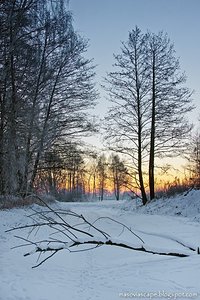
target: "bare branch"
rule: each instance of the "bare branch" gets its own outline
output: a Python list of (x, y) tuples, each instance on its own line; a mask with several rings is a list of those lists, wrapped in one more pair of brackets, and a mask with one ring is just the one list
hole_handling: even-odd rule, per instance
[[(31, 233), (28, 233), (29, 238), (25, 238), (20, 236), (14, 236), (17, 238), (25, 242), (25, 244), (19, 245), (13, 248), (30, 246), (34, 246), (34, 249), (24, 254), (25, 257), (39, 252), (37, 263), (33, 268), (38, 267), (60, 251), (67, 250), (70, 252), (80, 252), (94, 249), (103, 245), (114, 246), (132, 250), (154, 254), (181, 257), (186, 257), (190, 255), (190, 252), (196, 250), (187, 246), (183, 243), (170, 237), (170, 239), (187, 248), (187, 252), (171, 251), (163, 250), (153, 248), (147, 244), (146, 244), (144, 240), (129, 227), (121, 222), (110, 217), (100, 217), (90, 223), (81, 213), (80, 215), (75, 212), (62, 210), (60, 213), (52, 208), (41, 199), (43, 204), (46, 206), (47, 210), (35, 212), (31, 217), (35, 223), (17, 227), (8, 230), (5, 232), (11, 232), (15, 230), (31, 229)], [(138, 239), (137, 243), (133, 242), (125, 241), (114, 238), (109, 233), (102, 230), (96, 226), (97, 222), (105, 221), (106, 219), (116, 224), (119, 224), (122, 228), (123, 233), (125, 228), (131, 233), (133, 237)], [(49, 233), (44, 233), (47, 235), (47, 239), (33, 240), (30, 237), (34, 229), (41, 229), (45, 227), (49, 228)], [(73, 222), (79, 219), (83, 221), (72, 225), (64, 219), (69, 218)], [(51, 254), (39, 262), (42, 253), (47, 253), (52, 252)], [(91, 246), (88, 248), (79, 248), (79, 246), (87, 246)], [(87, 226), (87, 230), (82, 230), (83, 226)], [(45, 222), (40, 222), (40, 218), (45, 219)], [(92, 234), (87, 231), (93, 230)], [(76, 250), (72, 249), (78, 246)], [(36, 196), (35, 197), (40, 199), (40, 197)], [(34, 221), (33, 215), (36, 219)], [(62, 212), (62, 218), (60, 215)], [(54, 234), (55, 238), (52, 237)], [(77, 235), (74, 234), (75, 231)]]

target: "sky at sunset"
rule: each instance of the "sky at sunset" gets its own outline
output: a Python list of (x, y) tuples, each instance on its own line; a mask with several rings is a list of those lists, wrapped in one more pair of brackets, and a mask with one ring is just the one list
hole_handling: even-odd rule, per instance
[(89, 47), (87, 55), (90, 58), (94, 58), (94, 64), (97, 65), (96, 72), (97, 73), (96, 80), (100, 95), (99, 103), (96, 109), (96, 113), (103, 117), (109, 105), (106, 99), (105, 93), (100, 86), (107, 72), (112, 71), (112, 65), (114, 62), (113, 53), (117, 54), (120, 53), (121, 41), (127, 41), (128, 37), (128, 32), (132, 30), (136, 25), (143, 31), (149, 30), (157, 34), (161, 30), (168, 33), (169, 37), (174, 44), (177, 53), (177, 57), (180, 57), (181, 70), (186, 72), (187, 78), (187, 85), (191, 90), (195, 90), (193, 97), (196, 108), (190, 116), (191, 121), (196, 122), (200, 113), (200, 87), (199, 83), (200, 75), (200, 20), (199, 16), (200, 10), (200, 0), (69, 0), (69, 8), (73, 14), (75, 29), (83, 36), (89, 40)]

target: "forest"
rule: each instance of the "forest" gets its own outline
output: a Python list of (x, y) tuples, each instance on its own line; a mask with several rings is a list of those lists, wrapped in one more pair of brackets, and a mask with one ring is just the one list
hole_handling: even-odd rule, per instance
[[(23, 198), (33, 194), (45, 194), (64, 201), (81, 201), (93, 199), (101, 200), (109, 196), (118, 200), (127, 195), (133, 198), (137, 196), (141, 198), (143, 205), (157, 197), (162, 193), (174, 193), (200, 186), (200, 134), (194, 130), (188, 117), (190, 112), (195, 109), (192, 100), (193, 92), (187, 86), (186, 77), (182, 70), (172, 42), (165, 32), (153, 33), (149, 31), (143, 33), (137, 26), (130, 31), (126, 42), (122, 42), (121, 49), (116, 49), (114, 69), (102, 81), (102, 87), (106, 92), (111, 104), (104, 119), (94, 117), (93, 111), (99, 99), (99, 92), (96, 87), (95, 76), (95, 66), (92, 59), (86, 58), (85, 54), (89, 46), (87, 40), (77, 33), (73, 25), (73, 17), (64, 0), (53, 1), (47, 0), (8, 0), (0, 2), (0, 179), (0, 195), (7, 199), (12, 196)], [(164, 175), (170, 167), (161, 164), (164, 159), (180, 156), (186, 159), (186, 175), (180, 179), (176, 177), (170, 182), (166, 180), (161, 186), (157, 180), (157, 171), (160, 167)], [(95, 134), (103, 136), (104, 151), (95, 149), (86, 143), (84, 138)]]
[[(0, 300), (117, 300), (125, 298), (146, 299), (200, 299), (200, 267), (200, 121), (198, 91), (199, 69), (198, 64), (199, 0), (27, 0), (0, 0), (0, 250)], [(188, 64), (192, 75), (189, 79), (182, 67)]]

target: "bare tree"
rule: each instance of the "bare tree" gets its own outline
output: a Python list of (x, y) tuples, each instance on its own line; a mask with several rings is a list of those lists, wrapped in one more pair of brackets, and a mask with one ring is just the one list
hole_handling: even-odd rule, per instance
[(106, 185), (107, 173), (107, 163), (106, 158), (104, 154), (103, 154), (99, 156), (97, 166), (98, 181), (99, 189), (99, 195), (101, 202), (104, 198), (104, 194)]
[[(109, 111), (106, 120), (107, 124), (105, 138), (109, 145), (110, 149), (127, 155), (132, 158), (132, 168), (136, 183), (139, 187), (144, 205), (147, 201), (145, 185), (147, 183), (144, 177), (149, 179), (150, 200), (155, 197), (155, 181), (154, 177), (155, 169), (155, 159), (179, 154), (186, 146), (186, 139), (191, 129), (191, 127), (185, 117), (188, 112), (192, 110), (191, 101), (191, 93), (189, 89), (184, 86), (186, 80), (185, 75), (180, 73), (179, 61), (175, 56), (174, 48), (166, 34), (161, 33), (155, 34), (148, 32), (144, 35), (137, 26), (129, 35), (128, 43), (122, 43), (122, 54), (115, 56), (116, 63), (114, 66), (117, 71), (108, 73), (106, 90), (108, 91), (110, 100), (114, 105)], [(146, 170), (149, 170), (148, 176), (144, 176)]]
[(200, 186), (200, 136), (199, 132), (195, 132), (197, 133), (192, 136), (190, 144), (189, 144), (186, 157), (188, 161), (187, 169), (189, 172), (190, 182), (192, 183), (192, 187), (198, 188), (199, 190)]
[(44, 157), (41, 161), (38, 167), (38, 171), (35, 182), (37, 189), (46, 190), (48, 194), (52, 195), (56, 198), (60, 200), (67, 201), (74, 201), (81, 200), (85, 194), (85, 186), (86, 174), (84, 158), (84, 151), (78, 148), (77, 144), (66, 144), (66, 146), (62, 145), (57, 145), (50, 150), (45, 152)]
[(30, 79), (27, 74), (31, 75), (30, 70), (33, 63), (31, 56), (34, 52), (31, 46), (31, 34), (33, 34), (33, 20), (28, 15), (28, 11), (35, 1), (31, 0), (23, 1), (10, 1), (0, 1), (0, 7), (1, 21), (0, 42), (1, 46), (0, 51), (1, 76), (0, 80), (1, 84), (1, 142), (1, 172), (4, 178), (1, 182), (1, 193), (14, 193), (19, 191), (20, 184), (22, 180), (23, 172), (23, 155), (24, 133), (26, 122), (27, 113), (30, 108), (28, 98), (30, 89), (28, 87), (28, 81), (30, 84)]
[(89, 60), (84, 58), (83, 54), (87, 49), (87, 41), (82, 38), (74, 31), (71, 14), (66, 8), (64, 1), (38, 0), (9, 0), (0, 3), (1, 24), (0, 39), (0, 67), (1, 71), (0, 84), (0, 143), (0, 163), (0, 174), (4, 174), (0, 180), (0, 193), (18, 193), (25, 194), (34, 187), (34, 183), (37, 173), (39, 164), (46, 150), (51, 148), (60, 139), (71, 141), (74, 137), (79, 138), (94, 131), (93, 120), (88, 117), (87, 110), (93, 108), (95, 104), (96, 94), (93, 81), (94, 75), (94, 68)]
[(63, 5), (63, 1), (60, 1), (59, 4), (53, 4), (51, 12), (53, 15), (49, 21), (49, 6), (46, 4), (45, 11), (47, 16), (45, 20), (45, 26), (47, 33), (47, 41), (44, 42), (44, 47), (47, 47), (45, 58), (45, 65), (51, 65), (49, 79), (44, 84), (43, 89), (46, 93), (43, 114), (41, 121), (41, 132), (39, 137), (37, 149), (33, 164), (33, 169), (29, 185), (32, 189), (37, 171), (38, 165), (43, 151), (48, 144), (53, 140), (54, 144), (59, 137), (71, 139), (75, 136), (86, 134), (94, 129), (92, 124), (87, 117), (86, 110), (94, 106), (94, 102), (96, 95), (92, 81), (94, 75), (92, 66), (89, 60), (83, 58), (82, 54), (87, 48), (87, 42), (77, 35), (73, 29), (72, 24), (72, 19), (70, 13), (66, 11)]
[(109, 162), (110, 160), (109, 167), (111, 174), (111, 179), (113, 183), (113, 188), (116, 199), (117, 200), (121, 199), (120, 198), (120, 193), (122, 188), (126, 186), (127, 186), (128, 176), (127, 177), (128, 172), (127, 167), (126, 169), (125, 165), (118, 155), (114, 155), (114, 154), (110, 156)]
[(149, 82), (146, 64), (146, 36), (143, 35), (138, 27), (130, 32), (128, 42), (122, 44), (122, 54), (114, 56), (116, 61), (114, 66), (117, 71), (109, 73), (106, 80), (107, 84), (106, 89), (108, 91), (110, 99), (113, 105), (109, 111), (106, 120), (106, 139), (109, 144), (109, 149), (128, 155), (132, 160), (132, 164), (137, 175), (139, 188), (142, 196), (143, 204), (146, 204), (147, 200), (143, 174), (143, 169), (145, 158), (147, 154), (146, 150), (149, 143), (149, 128), (147, 128), (149, 121), (148, 111), (149, 103), (148, 95), (149, 87)]
[(97, 188), (98, 170), (98, 157), (96, 153), (95, 152), (91, 152), (89, 156), (89, 160), (87, 168), (87, 172), (88, 176), (87, 183), (88, 188), (87, 191), (90, 195), (91, 194), (93, 199), (96, 199), (97, 193)]
[(175, 155), (185, 148), (185, 139), (190, 131), (191, 127), (188, 122), (185, 116), (192, 108), (191, 103), (191, 92), (188, 88), (184, 86), (186, 79), (185, 75), (180, 73), (180, 68), (179, 61), (176, 57), (174, 47), (167, 35), (162, 32), (157, 34), (149, 33), (147, 35), (147, 60), (149, 71), (151, 90), (150, 95), (151, 109), (150, 107), (151, 129), (149, 156), (149, 181), (150, 199), (155, 198), (155, 183), (154, 176), (155, 158), (159, 156), (162, 157)]

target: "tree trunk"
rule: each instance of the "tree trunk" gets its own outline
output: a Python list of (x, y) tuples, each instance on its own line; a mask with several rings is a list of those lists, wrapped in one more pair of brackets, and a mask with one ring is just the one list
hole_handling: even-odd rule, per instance
[(101, 185), (101, 189), (100, 200), (103, 201), (104, 195), (104, 182), (102, 182)]
[(120, 194), (120, 188), (119, 179), (118, 178), (119, 174), (116, 174), (116, 180), (115, 184), (116, 188), (115, 187), (116, 193), (116, 200), (119, 200)]
[(55, 79), (50, 97), (46, 114), (43, 126), (40, 140), (39, 144), (39, 148), (37, 152), (36, 158), (34, 164), (33, 172), (31, 178), (29, 186), (29, 189), (32, 190), (33, 188), (34, 181), (36, 176), (38, 167), (43, 149), (44, 147), (44, 143), (47, 132), (47, 127), (51, 111), (52, 105), (53, 100), (55, 91), (59, 78), (62, 68), (62, 61), (59, 67), (58, 72)]
[(140, 188), (142, 199), (143, 204), (144, 206), (147, 202), (147, 198), (145, 189), (144, 184), (143, 178), (142, 165), (141, 150), (139, 146), (138, 151), (139, 149), (138, 154), (138, 172), (139, 178)]
[(140, 95), (138, 79), (137, 68), (137, 60), (135, 64), (136, 66), (136, 79), (137, 97), (137, 101), (138, 125), (138, 172), (140, 188), (142, 199), (143, 204), (144, 206), (147, 202), (147, 198), (145, 189), (144, 185), (142, 167), (142, 134), (141, 115), (141, 109), (140, 104), (141, 106), (140, 99)]
[[(93, 179), (93, 198), (97, 197), (96, 196), (96, 175), (94, 172)], [(95, 171), (96, 173), (96, 170)]]
[(155, 102), (156, 98), (155, 87), (155, 52), (153, 52), (152, 71), (152, 106), (151, 125), (151, 130), (150, 145), (149, 164), (149, 184), (150, 196), (150, 200), (154, 199), (155, 197), (154, 175), (154, 169), (155, 151)]
[(16, 193), (18, 188), (17, 175), (17, 144), (16, 146), (17, 140), (16, 129), (17, 107), (17, 98), (15, 74), (16, 70), (15, 71), (14, 54), (14, 47), (15, 43), (14, 38), (14, 31), (12, 17), (14, 9), (14, 5), (13, 3), (12, 13), (10, 17), (10, 30), (9, 35), (10, 42), (9, 69), (10, 74), (11, 86), (11, 102), (9, 107), (8, 122), (8, 140), (7, 161), (8, 163), (6, 169), (7, 193), (11, 194), (15, 194)]
[(0, 88), (0, 194), (4, 194), (5, 190), (4, 177), (4, 172), (3, 168), (4, 164), (4, 124), (5, 112), (3, 91), (3, 87), (1, 85)]
[[(143, 178), (142, 165), (142, 151), (141, 134), (141, 119), (139, 116), (138, 121), (138, 174), (139, 178), (140, 188), (142, 199), (142, 200), (144, 206), (147, 202), (147, 198), (145, 189), (144, 184)], [(139, 115), (140, 113), (140, 108), (138, 103)]]
[(43, 70), (44, 65), (45, 61), (46, 50), (47, 46), (47, 33), (45, 30), (45, 38), (43, 50), (42, 54), (42, 58), (38, 75), (36, 84), (34, 97), (33, 99), (31, 112), (29, 128), (28, 129), (28, 134), (26, 144), (25, 162), (25, 166), (23, 182), (21, 189), (21, 193), (25, 195), (26, 194), (27, 194), (29, 188), (28, 185), (28, 179), (29, 165), (31, 158), (30, 150), (31, 148), (31, 143), (33, 131), (33, 126), (35, 118), (35, 111), (38, 98), (39, 91), (39, 87)]

